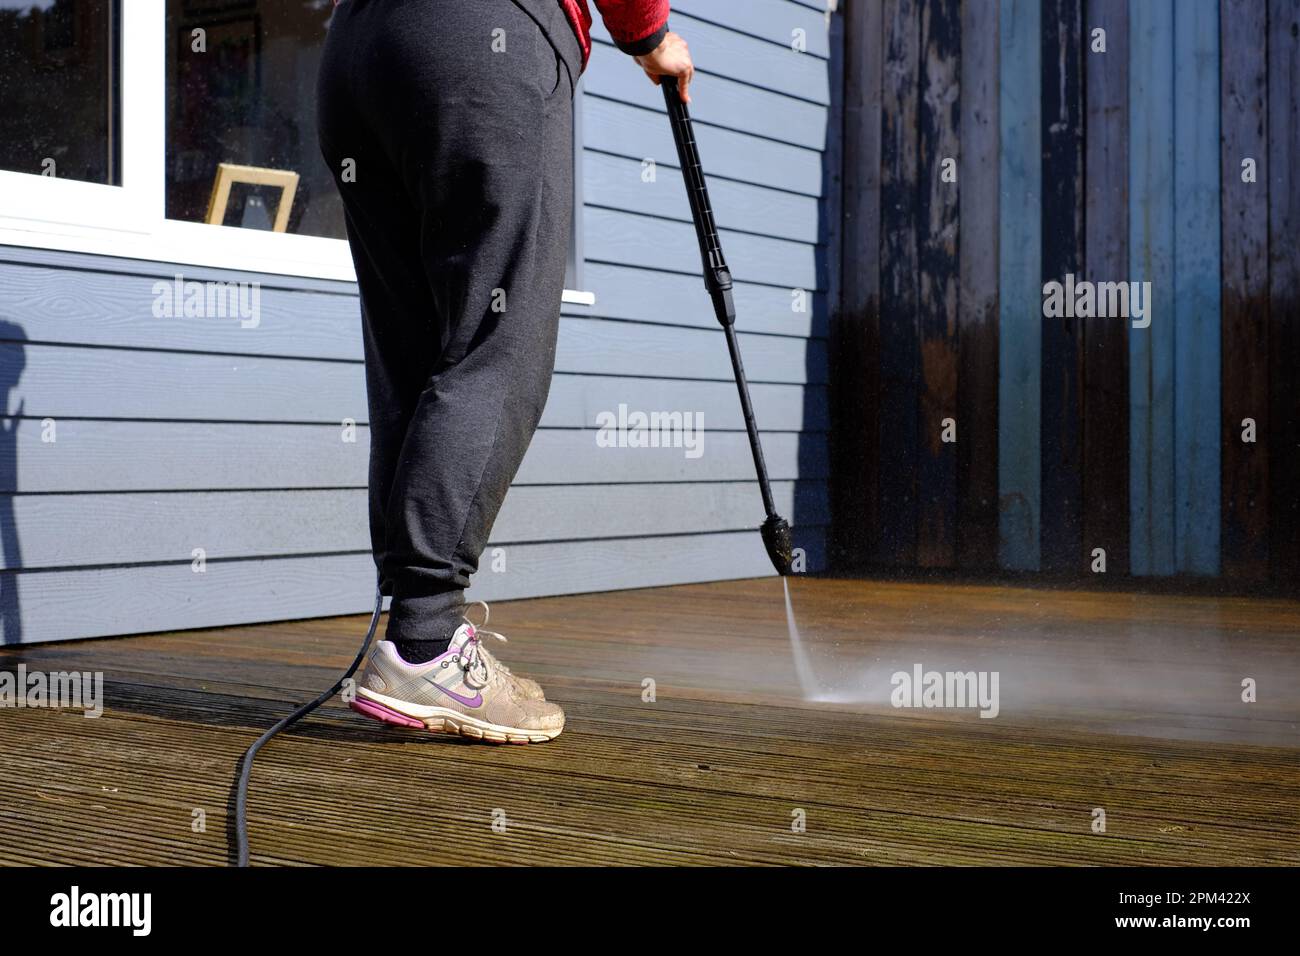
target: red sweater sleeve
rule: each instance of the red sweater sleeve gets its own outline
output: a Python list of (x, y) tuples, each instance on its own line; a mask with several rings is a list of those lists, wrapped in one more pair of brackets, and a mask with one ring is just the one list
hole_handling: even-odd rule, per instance
[(606, 27), (619, 48), (628, 54), (639, 55), (649, 52), (657, 47), (667, 32), (667, 24), (669, 13), (669, 0), (595, 0), (595, 4), (600, 13)]

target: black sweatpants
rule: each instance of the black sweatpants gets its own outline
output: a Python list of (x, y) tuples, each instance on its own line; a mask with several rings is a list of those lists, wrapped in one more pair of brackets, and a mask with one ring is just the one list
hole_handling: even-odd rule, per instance
[(574, 87), (581, 68), (580, 46), (557, 0), (343, 0), (331, 24), (317, 84), (320, 146), (342, 194), (361, 298), (371, 441), (369, 487), (372, 546), (383, 589), (393, 595), (387, 635), (408, 659), (432, 657), (459, 623), (464, 596), (502, 502), (541, 417), (552, 374), (573, 202), (572, 112)]

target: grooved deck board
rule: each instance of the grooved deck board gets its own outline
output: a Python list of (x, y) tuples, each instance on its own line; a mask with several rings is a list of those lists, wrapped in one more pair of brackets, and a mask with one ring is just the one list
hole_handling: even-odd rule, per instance
[[(254, 769), (249, 821), (254, 862), (266, 864), (885, 864), (1300, 864), (1299, 666), (1294, 653), (1300, 602), (984, 585), (799, 579), (790, 583), (800, 642), (787, 631), (780, 582), (757, 580), (503, 603), (493, 608), (492, 622), (513, 638), (500, 652), (517, 668), (538, 677), (569, 714), (566, 732), (547, 746), (490, 747), (396, 730), (362, 719), (336, 701), (263, 751)], [(256, 734), (333, 678), (352, 656), (366, 619), (347, 617), (3, 649), (0, 670), (96, 670), (104, 673), (105, 712), (98, 720), (68, 710), (0, 709), (0, 863), (221, 864), (228, 862), (227, 827), (235, 762)], [(990, 721), (969, 710), (899, 710), (889, 705), (889, 674), (916, 661), (931, 670), (999, 670), (1001, 714)], [(1259, 680), (1259, 703), (1239, 702), (1241, 676)], [(1107, 833), (1090, 830), (1095, 807), (1106, 810)], [(807, 813), (807, 832), (791, 832), (796, 808)], [(655, 680), (656, 701), (642, 701), (643, 679)], [(207, 815), (203, 832), (191, 829), (195, 809)], [(505, 812), (506, 832), (491, 828), (497, 810)]]

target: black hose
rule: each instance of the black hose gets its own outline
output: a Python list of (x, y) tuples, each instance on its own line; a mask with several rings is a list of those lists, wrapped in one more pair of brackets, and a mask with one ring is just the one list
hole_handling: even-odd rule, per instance
[(236, 802), (236, 835), (238, 866), (246, 868), (249, 864), (249, 848), (247, 830), (247, 793), (253, 760), (258, 751), (278, 733), (301, 720), (340, 691), (343, 685), (360, 667), (373, 639), (382, 608), (382, 593), (377, 585), (374, 608), (363, 644), (351, 666), (331, 687), (309, 703), (302, 706), (270, 728), (252, 744), (244, 754), (237, 785)]

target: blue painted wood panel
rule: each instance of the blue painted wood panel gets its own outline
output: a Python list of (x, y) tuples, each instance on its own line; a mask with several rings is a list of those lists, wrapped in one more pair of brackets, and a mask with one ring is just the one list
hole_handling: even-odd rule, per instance
[[(696, 275), (700, 269), (699, 251), (692, 225), (654, 215), (641, 215), (587, 206), (584, 222), (588, 261), (631, 266)], [(817, 260), (816, 245), (722, 229), (720, 234), (732, 274), (739, 280), (812, 291), (826, 289), (827, 279)]]
[[(687, 38), (697, 69), (723, 75), (755, 86), (823, 105), (830, 102), (829, 77), (825, 60), (815, 55), (795, 52), (791, 45), (773, 42), (697, 18), (679, 10), (672, 15), (672, 29)], [(592, 36), (600, 46), (592, 54), (613, 59), (622, 56), (612, 44), (600, 18), (596, 16)]]
[(1174, 0), (1150, 0), (1130, 6), (1130, 277), (1133, 282), (1150, 283), (1149, 328), (1130, 328), (1130, 551), (1132, 572), (1139, 575), (1169, 575), (1176, 569), (1174, 519), (1175, 508), (1174, 459), (1176, 450), (1174, 422), (1175, 281), (1174, 120)]
[(1037, 0), (1000, 0), (1000, 78), (999, 125), (1001, 133), (999, 227), (999, 366), (998, 477), (999, 493), (999, 557), (1003, 568), (1034, 571), (1039, 563), (1042, 282), (1041, 277), (1041, 145), (1040, 48), (1041, 8)]
[(694, 19), (702, 20), (788, 47), (792, 42), (792, 31), (799, 28), (807, 38), (807, 53), (826, 60), (830, 51), (824, 14), (825, 0), (819, 5), (815, 3), (806, 6), (785, 0), (746, 0), (742, 4), (732, 0), (674, 0), (671, 7), (675, 12), (687, 14)]
[[(716, 222), (721, 229), (816, 245), (819, 238), (819, 203), (816, 198), (752, 185), (718, 177), (710, 182), (710, 196)], [(670, 219), (688, 224), (692, 221), (688, 202), (675, 181), (677, 171), (665, 169), (662, 175), (648, 181), (644, 162), (588, 151), (584, 164), (584, 200), (589, 207), (602, 207)]]
[[(702, 123), (696, 125), (696, 135), (707, 176), (727, 178), (816, 197), (821, 196), (824, 185), (819, 150), (782, 143), (734, 130)], [(587, 94), (583, 101), (585, 139), (588, 148), (640, 161), (649, 158), (661, 166), (675, 167), (677, 160), (671, 132), (662, 116), (641, 108)]]
[(1219, 172), (1219, 115), (1214, 107), (1219, 97), (1219, 0), (1182, 0), (1174, 8), (1175, 230), (1173, 316), (1175, 328), (1175, 434), (1174, 479), (1176, 570), (1187, 574), (1214, 575), (1219, 571), (1220, 535), (1220, 366), (1221, 266)]
[[(718, 329), (708, 297), (702, 298), (699, 276), (685, 273), (667, 273), (630, 266), (607, 265), (588, 260), (584, 281), (588, 289), (597, 292), (595, 307), (564, 306), (565, 314), (590, 318), (605, 318), (644, 321), (648, 313), (647, 303), (656, 303), (653, 319), (658, 324)], [(827, 331), (827, 300), (822, 293), (813, 293), (805, 308), (797, 308), (793, 290), (777, 286), (741, 282), (736, 284), (734, 292), (737, 309), (737, 327), (743, 331), (824, 339)]]

